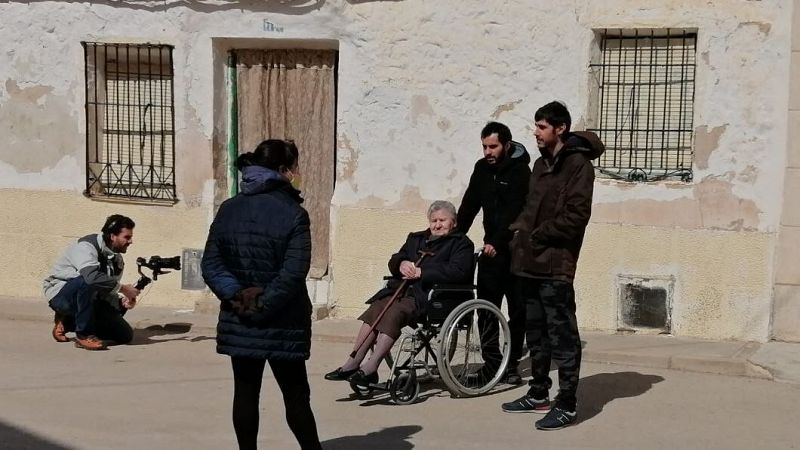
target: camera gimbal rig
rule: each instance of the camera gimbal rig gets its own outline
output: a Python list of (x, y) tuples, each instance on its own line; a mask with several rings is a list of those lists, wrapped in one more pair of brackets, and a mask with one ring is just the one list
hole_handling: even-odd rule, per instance
[[(136, 289), (141, 291), (154, 280), (157, 280), (159, 275), (171, 273), (162, 269), (181, 270), (181, 265), (180, 256), (177, 256), (165, 258), (158, 256), (151, 256), (149, 260), (139, 256), (136, 260), (140, 277), (135, 286)], [(152, 272), (152, 279), (144, 274), (141, 269), (144, 267), (150, 269)]]

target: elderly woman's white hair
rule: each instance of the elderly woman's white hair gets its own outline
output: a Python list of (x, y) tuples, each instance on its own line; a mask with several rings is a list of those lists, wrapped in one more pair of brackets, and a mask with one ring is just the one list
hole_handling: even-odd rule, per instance
[(429, 207), (427, 214), (429, 220), (434, 212), (439, 211), (444, 211), (450, 215), (455, 222), (457, 215), (455, 206), (451, 202), (443, 200), (435, 200)]

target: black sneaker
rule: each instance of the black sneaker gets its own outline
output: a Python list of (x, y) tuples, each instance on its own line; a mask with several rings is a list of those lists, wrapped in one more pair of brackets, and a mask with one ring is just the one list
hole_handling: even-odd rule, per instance
[(536, 399), (527, 395), (525, 395), (518, 399), (507, 403), (503, 403), (501, 407), (504, 412), (513, 413), (531, 413), (546, 414), (551, 411), (549, 398), (545, 397), (544, 399)]
[(535, 427), (540, 430), (559, 430), (575, 423), (577, 416), (576, 411), (569, 411), (558, 406), (554, 406), (544, 418), (535, 422)]

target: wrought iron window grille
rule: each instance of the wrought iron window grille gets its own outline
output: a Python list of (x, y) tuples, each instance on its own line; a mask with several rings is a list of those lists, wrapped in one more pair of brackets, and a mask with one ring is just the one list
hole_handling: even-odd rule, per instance
[(594, 163), (600, 176), (636, 182), (667, 180), (680, 180), (686, 182), (692, 181), (693, 141), (693, 108), (695, 92), (696, 44), (697, 32), (682, 30), (606, 30), (597, 33), (600, 46), (599, 62), (590, 64), (590, 69), (597, 88), (595, 127), (587, 129), (597, 133), (606, 145), (608, 150)]
[(176, 202), (173, 45), (82, 42), (85, 60), (86, 158), (86, 196), (124, 200), (174, 203)]

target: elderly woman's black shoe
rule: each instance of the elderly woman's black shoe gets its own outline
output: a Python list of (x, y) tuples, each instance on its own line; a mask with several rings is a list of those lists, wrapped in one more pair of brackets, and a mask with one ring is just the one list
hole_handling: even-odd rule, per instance
[(360, 386), (367, 387), (371, 384), (377, 384), (379, 380), (379, 377), (377, 372), (367, 375), (361, 370), (357, 370), (348, 380), (351, 384), (355, 384)]
[(343, 381), (347, 380), (354, 374), (358, 371), (358, 368), (351, 370), (344, 370), (340, 367), (324, 375), (325, 380), (338, 381)]

